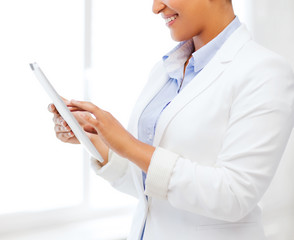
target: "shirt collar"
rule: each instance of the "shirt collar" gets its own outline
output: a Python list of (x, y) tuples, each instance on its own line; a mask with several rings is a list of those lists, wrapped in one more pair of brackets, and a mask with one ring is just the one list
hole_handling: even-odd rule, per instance
[(194, 47), (193, 40), (191, 39), (180, 43), (173, 49), (162, 58), (168, 75), (172, 78), (178, 79), (182, 79), (183, 73), (184, 65), (188, 58), (193, 52), (192, 57), (188, 64), (187, 68), (194, 67), (194, 72), (197, 73), (203, 69), (221, 47), (224, 43), (229, 37), (241, 24), (237, 16), (221, 33), (208, 43), (201, 48), (194, 52)]

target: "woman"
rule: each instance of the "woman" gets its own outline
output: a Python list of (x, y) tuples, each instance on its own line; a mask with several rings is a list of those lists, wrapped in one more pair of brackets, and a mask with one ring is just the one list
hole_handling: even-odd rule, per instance
[[(172, 38), (180, 43), (155, 66), (131, 116), (128, 131), (109, 113), (88, 102), (72, 101), (67, 103), (105, 160), (103, 164), (92, 158), (92, 162), (97, 174), (109, 181), (114, 187), (138, 198), (139, 202), (129, 239), (162, 240), (194, 239), (209, 240), (260, 240), (265, 238), (261, 221), (261, 212), (258, 203), (272, 180), (292, 129), (294, 114), (294, 78), (291, 69), (282, 58), (255, 43), (246, 29), (234, 14), (230, 0), (153, 0), (153, 10), (154, 14), (161, 14), (170, 30)], [(54, 114), (55, 130), (58, 138), (64, 142), (79, 143), (70, 129), (60, 116), (52, 104), (48, 107)]]

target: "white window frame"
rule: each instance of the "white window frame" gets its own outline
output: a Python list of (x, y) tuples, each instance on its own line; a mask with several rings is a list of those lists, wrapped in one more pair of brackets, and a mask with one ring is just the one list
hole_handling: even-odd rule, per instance
[[(104, 207), (100, 209), (92, 208), (90, 206), (90, 171), (92, 171), (90, 167), (89, 155), (83, 150), (83, 201), (80, 205), (71, 207), (55, 209), (37, 212), (25, 212), (6, 214), (0, 215), (0, 237), (8, 234), (36, 229), (42, 227), (49, 227), (64, 224), (80, 221), (83, 221), (93, 219), (120, 216), (128, 216), (133, 209), (133, 206), (113, 207)], [(91, 31), (92, 13), (91, 8), (92, 4), (92, 0), (84, 0), (84, 60), (83, 58), (84, 66), (83, 73), (84, 83), (84, 89), (83, 91), (84, 99), (88, 100), (88, 81), (86, 75), (88, 69), (91, 68)]]

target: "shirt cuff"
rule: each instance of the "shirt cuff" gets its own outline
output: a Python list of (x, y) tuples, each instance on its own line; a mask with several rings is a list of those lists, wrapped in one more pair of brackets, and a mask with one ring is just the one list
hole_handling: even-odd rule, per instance
[(159, 147), (157, 147), (151, 159), (146, 178), (145, 185), (145, 194), (151, 197), (157, 197), (167, 199), (168, 188), (172, 173), (176, 162), (179, 157), (179, 155)]
[(110, 150), (109, 149), (108, 158), (108, 163), (104, 166), (102, 167), (101, 163), (96, 159), (95, 158), (91, 158), (91, 165), (96, 174), (103, 178), (111, 183), (113, 183), (124, 175), (127, 169), (128, 165), (128, 160), (118, 155), (114, 152)]

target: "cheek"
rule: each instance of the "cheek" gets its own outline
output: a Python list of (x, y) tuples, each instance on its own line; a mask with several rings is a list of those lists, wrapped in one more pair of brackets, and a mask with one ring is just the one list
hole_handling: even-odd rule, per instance
[(168, 6), (174, 5), (178, 4), (176, 3), (179, 2), (179, 0), (162, 0), (163, 3)]
[(163, 3), (169, 8), (178, 13), (182, 11), (182, 10), (187, 4), (187, 0), (162, 0)]
[(207, 21), (207, 15), (205, 11), (201, 11), (198, 9), (193, 9), (191, 8), (186, 10), (184, 17), (183, 15), (183, 22), (185, 25), (187, 29), (191, 30), (195, 34), (199, 33), (203, 28)]

